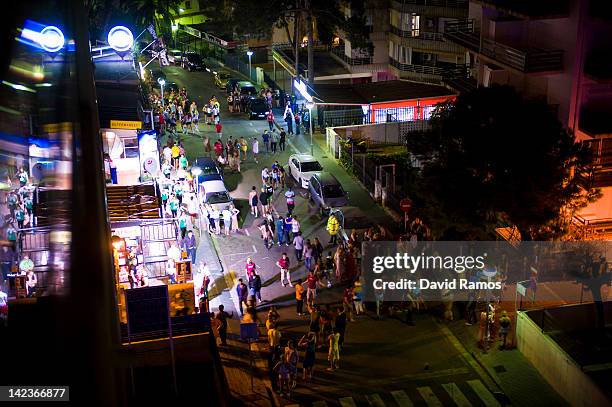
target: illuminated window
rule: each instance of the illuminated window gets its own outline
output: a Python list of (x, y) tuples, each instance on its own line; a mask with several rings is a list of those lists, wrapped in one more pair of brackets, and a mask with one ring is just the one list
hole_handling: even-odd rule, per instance
[(411, 16), (411, 33), (413, 37), (418, 37), (420, 33), (420, 16), (414, 13)]

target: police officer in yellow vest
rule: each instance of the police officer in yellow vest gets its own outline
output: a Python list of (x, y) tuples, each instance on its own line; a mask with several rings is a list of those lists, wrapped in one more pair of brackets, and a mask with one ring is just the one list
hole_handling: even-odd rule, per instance
[(339, 231), (340, 225), (338, 220), (335, 215), (333, 215), (333, 214), (329, 216), (327, 223), (326, 229), (330, 235), (330, 242), (334, 245), (336, 244), (337, 240), (337, 236)]

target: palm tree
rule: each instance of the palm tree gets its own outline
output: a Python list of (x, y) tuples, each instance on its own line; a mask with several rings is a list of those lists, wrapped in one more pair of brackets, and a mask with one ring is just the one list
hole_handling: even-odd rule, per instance
[(183, 0), (124, 0), (124, 10), (131, 15), (137, 27), (143, 29), (149, 26), (149, 24), (154, 24), (155, 29), (158, 34), (170, 34), (173, 15), (179, 15), (179, 6)]

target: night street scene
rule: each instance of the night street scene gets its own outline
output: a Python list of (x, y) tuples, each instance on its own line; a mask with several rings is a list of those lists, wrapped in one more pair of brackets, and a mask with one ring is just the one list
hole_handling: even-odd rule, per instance
[(21, 0), (4, 3), (0, 43), (0, 405), (20, 405), (131, 406), (194, 405), (216, 407), (483, 407), (612, 406), (612, 6), (604, 0)]

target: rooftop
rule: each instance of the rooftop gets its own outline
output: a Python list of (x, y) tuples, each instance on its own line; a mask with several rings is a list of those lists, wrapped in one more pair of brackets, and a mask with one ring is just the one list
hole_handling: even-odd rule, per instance
[(452, 96), (456, 93), (443, 86), (432, 85), (398, 80), (360, 84), (314, 84), (315, 95), (325, 103), (345, 103), (366, 104), (395, 101), (447, 96)]

